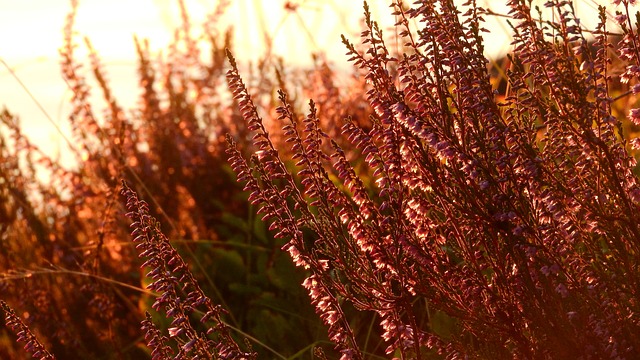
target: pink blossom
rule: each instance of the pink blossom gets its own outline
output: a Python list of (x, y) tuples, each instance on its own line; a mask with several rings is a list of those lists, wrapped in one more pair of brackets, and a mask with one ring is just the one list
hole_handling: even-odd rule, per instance
[(640, 126), (640, 108), (634, 108), (629, 111), (628, 118), (630, 120), (636, 125)]

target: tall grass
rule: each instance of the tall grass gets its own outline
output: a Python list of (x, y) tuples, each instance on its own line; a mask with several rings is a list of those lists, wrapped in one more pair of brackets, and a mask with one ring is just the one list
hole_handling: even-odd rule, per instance
[[(253, 67), (233, 58), (232, 35), (210, 36), (224, 10), (224, 2), (204, 26), (204, 39), (194, 37), (185, 5), (180, 1), (182, 24), (164, 57), (153, 58), (144, 40), (137, 40), (140, 99), (134, 111), (124, 111), (112, 93), (97, 51), (85, 40), (90, 55), (87, 63), (77, 59), (73, 27), (77, 3), (69, 14), (61, 56), (62, 75), (73, 90), (69, 120), (78, 168), (70, 170), (57, 164), (24, 136), (17, 117), (6, 110), (0, 115), (0, 287), (6, 327), (1, 328), (1, 358), (23, 358), (28, 351), (34, 358), (195, 358), (490, 359), (633, 359), (640, 346), (638, 316), (638, 259), (640, 189), (634, 156), (640, 113), (634, 106), (640, 72), (637, 23), (631, 21), (630, 1), (619, 1), (615, 29), (608, 29), (604, 7), (596, 29), (582, 29), (570, 3), (550, 0), (546, 5), (555, 16), (538, 16), (526, 1), (509, 0), (514, 52), (491, 67), (483, 53), (482, 17), (491, 15), (471, 1), (458, 8), (450, 1), (390, 2), (397, 21), (394, 37), (386, 37), (366, 7), (360, 44), (342, 38), (357, 75), (347, 79), (319, 54), (310, 69), (289, 68), (285, 59), (266, 58)], [(97, 90), (108, 106), (98, 113), (90, 99)], [(47, 171), (51, 180), (47, 185), (37, 180), (36, 172)], [(90, 70), (98, 85), (90, 87), (82, 69)], [(211, 51), (202, 53), (202, 39)]]

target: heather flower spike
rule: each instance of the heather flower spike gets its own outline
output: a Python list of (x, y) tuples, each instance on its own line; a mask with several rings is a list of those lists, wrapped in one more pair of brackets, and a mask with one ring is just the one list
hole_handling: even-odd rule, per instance
[(145, 339), (149, 348), (150, 348), (152, 360), (162, 360), (172, 358), (173, 350), (168, 344), (169, 341), (154, 324), (150, 314), (147, 311), (145, 314), (146, 318), (141, 323), (141, 328), (145, 333)]
[(0, 300), (0, 307), (4, 313), (5, 322), (17, 336), (19, 342), (24, 343), (24, 349), (32, 354), (33, 358), (40, 360), (54, 360), (55, 358), (43, 345), (23, 322), (15, 313), (13, 309), (4, 301)]
[[(180, 346), (175, 358), (240, 358), (251, 359), (255, 357), (255, 353), (242, 351), (229, 334), (229, 329), (222, 319), (223, 310), (212, 302), (202, 291), (188, 266), (160, 230), (157, 220), (149, 215), (148, 205), (143, 201), (139, 200), (136, 193), (123, 181), (122, 186), (122, 193), (126, 198), (127, 216), (132, 219), (132, 236), (140, 255), (145, 261), (142, 267), (150, 270), (146, 275), (154, 281), (147, 287), (159, 294), (152, 307), (157, 311), (164, 312), (172, 321), (169, 330), (169, 336)], [(154, 358), (160, 358), (169, 352), (167, 345), (167, 338), (161, 335), (148, 315), (142, 323), (149, 346), (155, 353)], [(207, 327), (206, 331), (199, 330), (200, 326), (191, 320), (197, 313), (203, 313), (201, 323)]]

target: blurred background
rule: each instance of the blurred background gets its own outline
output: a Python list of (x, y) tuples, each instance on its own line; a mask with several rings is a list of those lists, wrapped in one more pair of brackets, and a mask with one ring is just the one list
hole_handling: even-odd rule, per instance
[[(58, 49), (62, 44), (62, 28), (71, 4), (65, 0), (26, 0), (20, 1), (0, 0), (2, 11), (0, 15), (0, 32), (2, 36), (0, 51), (0, 104), (19, 116), (25, 133), (44, 149), (53, 154), (60, 151), (62, 142), (55, 125), (64, 129), (70, 92), (60, 75)], [(234, 54), (241, 61), (256, 60), (266, 52), (269, 43), (271, 54), (283, 56), (289, 65), (305, 66), (311, 62), (311, 53), (324, 52), (337, 69), (349, 71), (345, 49), (340, 40), (341, 33), (357, 43), (362, 24), (362, 1), (318, 0), (285, 1), (281, 0), (233, 0), (229, 5), (223, 17), (219, 19), (221, 32), (230, 25), (234, 31)], [(178, 2), (173, 0), (80, 0), (76, 21), (80, 54), (87, 53), (81, 38), (88, 37), (101, 58), (108, 72), (110, 83), (116, 97), (123, 106), (128, 107), (135, 103), (139, 90), (136, 79), (137, 63), (133, 37), (148, 39), (152, 50), (157, 52), (167, 47), (181, 21)], [(509, 51), (509, 29), (504, 17), (486, 17), (486, 50), (488, 58), (498, 58)], [(218, 0), (184, 0), (196, 32), (200, 30), (199, 26), (218, 5)], [(592, 26), (597, 16), (598, 0), (580, 0), (574, 4), (586, 28)], [(371, 12), (384, 29), (390, 28), (394, 21), (387, 1), (370, 1)], [(507, 13), (504, 1), (478, 0), (479, 5), (501, 14)], [(614, 11), (610, 2), (600, 2), (606, 4), (610, 13)], [(42, 110), (24, 88), (41, 104)]]

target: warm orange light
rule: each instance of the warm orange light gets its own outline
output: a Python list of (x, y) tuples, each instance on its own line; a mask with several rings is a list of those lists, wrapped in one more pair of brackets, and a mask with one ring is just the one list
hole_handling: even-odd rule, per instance
[[(237, 59), (256, 60), (267, 52), (284, 57), (289, 65), (311, 62), (311, 53), (322, 51), (339, 67), (348, 67), (339, 35), (344, 34), (357, 43), (359, 32), (362, 28), (362, 1), (316, 0), (294, 0), (290, 1), (234, 0), (219, 21), (221, 30), (230, 26), (234, 29), (234, 53)], [(125, 107), (133, 106), (137, 95), (136, 60), (133, 36), (147, 38), (154, 52), (164, 49), (173, 37), (173, 30), (180, 26), (181, 19), (177, 0), (80, 0), (76, 21), (78, 43), (82, 44), (82, 37), (87, 36), (105, 64), (114, 94)], [(0, 56), (15, 72), (57, 125), (64, 127), (70, 93), (60, 78), (57, 50), (62, 44), (62, 29), (70, 4), (64, 1), (26, 0), (13, 2), (3, 8), (3, 20), (0, 24), (3, 41)], [(6, 69), (0, 69), (0, 101), (12, 111), (20, 115), (25, 132), (39, 145), (53, 149), (63, 147), (63, 142), (54, 125), (41, 112), (30, 97)], [(485, 46), (488, 54), (504, 53), (509, 50), (509, 30), (502, 18), (485, 17), (490, 30)], [(209, 13), (218, 5), (216, 0), (184, 0), (193, 24), (192, 29), (197, 32)], [(372, 15), (390, 35), (394, 19), (389, 14), (388, 1), (369, 1)], [(594, 23), (596, 16), (594, 0), (577, 1), (576, 8), (582, 12), (584, 24)], [(506, 15), (506, 8), (497, 1), (478, 0), (479, 5)], [(78, 46), (78, 54), (85, 52), (85, 46)]]

